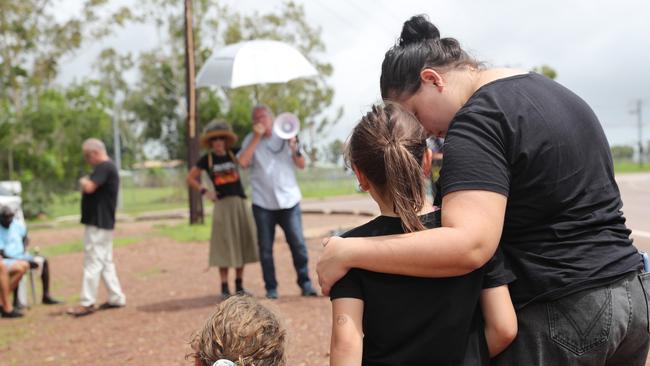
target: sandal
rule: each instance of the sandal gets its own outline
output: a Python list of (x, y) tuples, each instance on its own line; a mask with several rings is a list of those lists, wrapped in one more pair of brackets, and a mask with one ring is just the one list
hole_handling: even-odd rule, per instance
[(95, 308), (93, 304), (89, 306), (80, 306), (73, 308), (67, 310), (66, 313), (69, 315), (76, 317), (80, 317), (89, 315), (95, 312)]
[(112, 304), (108, 302), (104, 302), (106, 303), (101, 304), (98, 309), (101, 310), (105, 310), (116, 309), (124, 307), (126, 305)]

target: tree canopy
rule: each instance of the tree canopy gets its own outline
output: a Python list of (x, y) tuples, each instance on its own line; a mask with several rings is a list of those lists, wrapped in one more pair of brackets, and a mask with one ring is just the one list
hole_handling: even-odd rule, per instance
[[(213, 89), (203, 88), (199, 90), (199, 123), (204, 126), (214, 118), (222, 118), (232, 124), (235, 132), (242, 138), (251, 128), (251, 108), (258, 103), (267, 105), (276, 113), (287, 111), (297, 114), (304, 126), (311, 122), (317, 136), (325, 133), (342, 115), (341, 107), (334, 116), (328, 116), (323, 112), (332, 104), (334, 90), (326, 81), (333, 71), (332, 65), (320, 60), (326, 48), (320, 37), (321, 30), (307, 23), (303, 6), (288, 1), (276, 12), (265, 14), (256, 13), (244, 15), (211, 1), (194, 1), (194, 30), (197, 72), (210, 55), (220, 47), (245, 40), (260, 39), (280, 40), (293, 45), (305, 55), (319, 71), (320, 77), (306, 80), (297, 80), (284, 84), (262, 85), (232, 89)], [(159, 143), (162, 157), (182, 159), (185, 155), (185, 125), (183, 21), (182, 3), (168, 0), (148, 0), (142, 3), (148, 18), (153, 19), (166, 40), (159, 47), (140, 55), (138, 65), (140, 77), (125, 107), (131, 114), (133, 128), (142, 129), (144, 140)]]
[(92, 136), (107, 138), (110, 127), (109, 114), (111, 103), (102, 87), (91, 80), (64, 86), (55, 85), (55, 80), (66, 57), (70, 57), (87, 42), (98, 40), (110, 34), (111, 30), (134, 18), (128, 8), (121, 8), (111, 12), (106, 9), (107, 0), (89, 0), (85, 2), (79, 15), (60, 21), (53, 14), (54, 0), (23, 0), (19, 1), (0, 1), (0, 153), (0, 178), (20, 180), (24, 187), (25, 210), (27, 214), (41, 212), (53, 194), (73, 188), (80, 171), (83, 167), (80, 150), (83, 139)]
[[(168, 0), (142, 0), (133, 6), (110, 10), (107, 0), (86, 0), (79, 14), (61, 20), (54, 16), (55, 0), (0, 1), (0, 179), (20, 180), (24, 187), (25, 210), (28, 215), (45, 211), (53, 196), (76, 188), (77, 180), (89, 168), (84, 165), (80, 148), (84, 138), (95, 137), (104, 140), (110, 153), (114, 144), (111, 123), (113, 119), (118, 123), (124, 167), (145, 157), (144, 146), (161, 158), (186, 158), (185, 123), (185, 80), (183, 16), (183, 2)], [(235, 132), (241, 137), (250, 131), (252, 107), (257, 103), (267, 104), (276, 113), (290, 111), (297, 114), (305, 126), (310, 126), (312, 136), (326, 133), (342, 114), (341, 108), (332, 116), (324, 112), (332, 103), (334, 91), (327, 81), (333, 70), (331, 64), (321, 61), (325, 48), (320, 36), (321, 30), (307, 22), (303, 7), (289, 1), (273, 12), (242, 14), (214, 1), (194, 0), (194, 29), (197, 72), (215, 49), (235, 42), (260, 38), (285, 41), (299, 49), (318, 69), (320, 77), (307, 80), (298, 80), (280, 85), (265, 85), (228, 90), (203, 88), (199, 90), (199, 125), (204, 125), (218, 117), (232, 123)], [(131, 22), (153, 23), (161, 37), (153, 47), (138, 54), (123, 53), (114, 48), (107, 48), (100, 52), (93, 65), (93, 73), (69, 85), (58, 85), (56, 81), (62, 65), (86, 45), (114, 34), (117, 29)], [(312, 140), (308, 149), (316, 158), (316, 150)], [(135, 80), (126, 76), (136, 74)]]

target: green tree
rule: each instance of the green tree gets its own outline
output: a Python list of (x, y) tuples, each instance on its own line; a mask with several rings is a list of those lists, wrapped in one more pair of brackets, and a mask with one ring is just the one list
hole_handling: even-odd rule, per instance
[[(343, 111), (340, 107), (334, 116), (325, 116), (324, 110), (332, 104), (334, 92), (325, 80), (332, 74), (332, 65), (318, 60), (325, 48), (320, 36), (321, 31), (307, 22), (303, 7), (292, 2), (285, 2), (279, 11), (266, 14), (255, 13), (243, 15), (217, 3), (204, 0), (194, 1), (194, 30), (197, 71), (217, 46), (253, 39), (271, 39), (284, 41), (298, 48), (318, 69), (321, 77), (307, 80), (296, 80), (285, 84), (263, 85), (221, 90), (199, 89), (199, 122), (204, 125), (215, 117), (224, 118), (233, 125), (234, 131), (241, 137), (250, 132), (251, 120), (250, 109), (257, 103), (267, 104), (276, 113), (287, 111), (297, 114), (302, 123), (315, 121), (313, 131), (318, 137), (326, 134), (334, 123), (340, 119)], [(147, 139), (161, 141), (168, 151), (166, 155), (171, 158), (185, 158), (185, 88), (182, 3), (170, 0), (147, 0), (147, 16), (155, 21), (161, 31), (166, 31), (166, 38), (161, 46), (154, 51), (141, 55), (139, 63), (140, 79), (137, 83), (138, 87), (130, 97), (129, 108), (138, 119), (132, 122), (145, 124), (144, 133)]]
[(87, 172), (81, 151), (82, 142), (88, 137), (96, 137), (106, 141), (110, 139), (110, 116), (107, 112), (110, 107), (110, 101), (97, 83), (87, 82), (82, 84), (75, 84), (62, 91), (51, 88), (43, 91), (24, 107), (20, 124), (15, 125), (18, 138), (12, 142), (16, 172), (14, 179), (21, 181), (24, 187), (24, 205), (25, 213), (30, 216), (46, 211), (46, 207), (56, 194), (70, 191), (76, 188), (76, 179)]
[(544, 75), (551, 79), (556, 79), (557, 75), (557, 74), (556, 70), (551, 67), (547, 65), (540, 65), (542, 66), (535, 67), (531, 70), (542, 75)]
[(180, 82), (183, 68), (162, 55), (158, 49), (141, 55), (139, 62), (139, 79), (125, 104), (125, 108), (131, 113), (130, 124), (141, 131), (141, 139), (145, 142), (157, 141), (164, 147), (162, 158), (173, 158), (184, 157), (185, 143), (185, 127), (182, 107), (184, 93)]
[(114, 12), (106, 11), (107, 0), (87, 0), (84, 4), (81, 14), (62, 21), (54, 17), (55, 0), (30, 0), (12, 1), (0, 0), (0, 114), (0, 157), (0, 178), (5, 179), (19, 179), (24, 185), (27, 213), (42, 211), (54, 193), (74, 187), (81, 164), (79, 153), (80, 144), (79, 139), (90, 134), (99, 137), (104, 137), (106, 110), (112, 107), (97, 84), (85, 82), (65, 88), (58, 87), (54, 83), (62, 59), (80, 48), (87, 41), (100, 39), (110, 34), (114, 26), (123, 24), (133, 17), (129, 9), (124, 7)]
[(344, 153), (344, 142), (338, 139), (336, 139), (329, 143), (326, 150), (327, 154), (327, 160), (333, 164), (340, 164), (342, 158)]
[[(0, 98), (9, 100), (14, 111), (19, 112), (22, 106), (41, 91), (50, 87), (58, 72), (61, 59), (80, 48), (84, 41), (101, 38), (109, 34), (115, 24), (120, 25), (133, 18), (131, 12), (127, 7), (123, 7), (112, 13), (108, 13), (104, 7), (108, 0), (86, 0), (80, 16), (72, 17), (65, 21), (58, 21), (53, 14), (54, 0), (32, 0), (10, 1), (2, 0), (0, 4), (0, 92)], [(101, 17), (97, 14), (109, 14)]]
[[(142, 155), (141, 147), (142, 143), (142, 139), (133, 125), (128, 122), (128, 113), (125, 109), (125, 102), (129, 99), (131, 86), (128, 83), (125, 76), (129, 70), (133, 68), (134, 63), (131, 53), (121, 54), (113, 48), (107, 48), (100, 52), (94, 65), (95, 70), (99, 73), (99, 84), (106, 92), (108, 97), (112, 102), (112, 117), (118, 125), (120, 142), (122, 163), (122, 167), (129, 167), (136, 161), (141, 159)], [(115, 143), (115, 136), (113, 135), (106, 143), (109, 153), (113, 154)]]
[(611, 150), (612, 156), (614, 160), (632, 160), (634, 155), (634, 147), (625, 145), (616, 145), (611, 147)]

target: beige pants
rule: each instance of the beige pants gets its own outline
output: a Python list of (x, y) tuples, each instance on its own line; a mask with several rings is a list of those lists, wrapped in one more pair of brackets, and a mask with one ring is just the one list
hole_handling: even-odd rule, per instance
[(83, 280), (81, 292), (80, 304), (84, 306), (94, 305), (96, 302), (96, 298), (100, 277), (101, 277), (108, 291), (108, 303), (115, 305), (125, 305), (126, 300), (121, 288), (113, 261), (113, 242), (112, 244), (113, 231), (103, 229), (93, 226), (88, 225), (85, 227), (84, 244), (84, 257)]

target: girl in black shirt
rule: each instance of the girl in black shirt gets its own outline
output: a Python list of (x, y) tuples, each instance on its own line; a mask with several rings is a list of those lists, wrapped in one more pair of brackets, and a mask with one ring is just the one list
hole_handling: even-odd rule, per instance
[[(466, 275), (440, 279), (410, 277), (353, 269), (335, 284), (331, 292), (333, 315), (331, 350), (331, 365), (487, 365), (489, 358), (504, 349), (512, 340), (516, 332), (516, 320), (506, 284), (513, 280), (511, 273), (504, 268), (501, 258), (495, 258), (485, 266)], [(347, 150), (347, 160), (357, 176), (361, 188), (369, 193), (379, 206), (382, 215), (371, 221), (346, 233), (342, 237), (362, 237), (397, 234), (441, 226), (439, 212), (434, 210), (425, 193), (425, 182), (431, 168), (432, 151), (427, 148), (425, 131), (413, 116), (396, 105), (388, 103), (385, 107), (374, 107), (354, 129)], [(479, 295), (485, 321), (484, 328), (478, 305)]]

